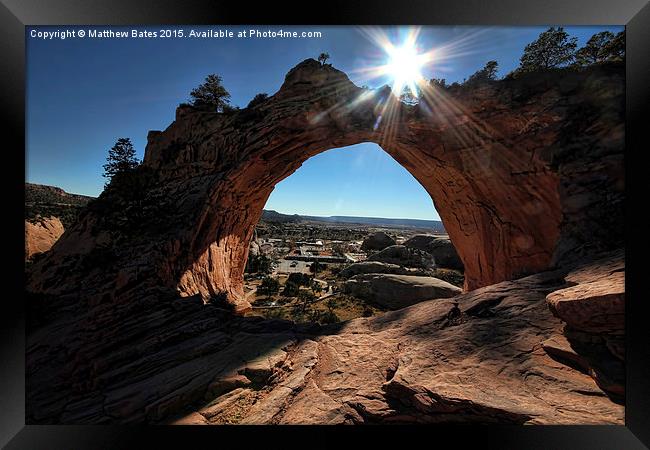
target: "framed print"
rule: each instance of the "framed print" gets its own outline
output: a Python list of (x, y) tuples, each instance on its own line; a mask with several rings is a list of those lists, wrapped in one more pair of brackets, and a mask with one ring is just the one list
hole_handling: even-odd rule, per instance
[(639, 285), (643, 273), (634, 214), (645, 140), (643, 114), (648, 108), (648, 6), (641, 0), (626, 3), (572, 1), (525, 5), (503, 0), (487, 5), (476, 1), (446, 3), (333, 2), (311, 16), (300, 3), (254, 7), (225, 2), (151, 3), (3, 2), (4, 109), (14, 154), (24, 147), (24, 177), (11, 165), (13, 206), (24, 210), (24, 219), (12, 221), (25, 242), (16, 246), (15, 276), (7, 277), (19, 295), (8, 297), (3, 338), (6, 448), (132, 448), (138, 445), (184, 445), (192, 439), (257, 438), (270, 444), (289, 435), (309, 443), (317, 435), (328, 447), (347, 437), (400, 442), (405, 433), (446, 435), (467, 444), (501, 448), (644, 448), (648, 443), (647, 337)]

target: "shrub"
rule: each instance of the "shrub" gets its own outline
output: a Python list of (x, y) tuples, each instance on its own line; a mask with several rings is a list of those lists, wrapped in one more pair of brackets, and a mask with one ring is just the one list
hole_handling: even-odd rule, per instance
[(191, 104), (196, 107), (211, 110), (218, 112), (226, 112), (225, 109), (229, 107), (230, 99), (231, 96), (222, 84), (222, 79), (219, 75), (213, 74), (209, 74), (206, 78), (204, 83), (191, 91), (190, 96), (192, 97)]
[(270, 96), (266, 93), (258, 93), (258, 94), (254, 96), (247, 106), (247, 108), (252, 108), (261, 104), (267, 101), (269, 97)]
[(288, 297), (296, 297), (299, 293), (299, 286), (292, 282), (287, 281), (285, 284), (282, 294), (283, 296)]
[(266, 295), (268, 296), (276, 294), (279, 292), (280, 284), (278, 280), (274, 278), (266, 276), (268, 277), (263, 278), (261, 283), (257, 290), (257, 295)]
[(235, 305), (228, 301), (228, 295), (226, 291), (220, 291), (208, 299), (207, 298), (206, 304), (222, 309), (224, 309), (230, 312), (235, 312)]

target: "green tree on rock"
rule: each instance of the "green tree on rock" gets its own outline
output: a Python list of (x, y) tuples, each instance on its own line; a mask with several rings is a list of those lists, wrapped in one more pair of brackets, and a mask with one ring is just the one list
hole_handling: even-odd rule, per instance
[(222, 84), (222, 79), (219, 75), (213, 74), (209, 74), (206, 78), (204, 83), (191, 91), (190, 96), (192, 97), (191, 104), (198, 108), (211, 110), (221, 112), (230, 108), (230, 98), (231, 96)]
[(135, 155), (135, 150), (129, 138), (119, 138), (113, 147), (108, 151), (107, 162), (103, 167), (104, 171), (103, 176), (109, 180), (105, 183), (105, 188), (111, 182), (116, 175), (130, 171), (134, 169), (138, 166), (139, 162)]
[(498, 69), (498, 64), (495, 60), (491, 60), (486, 63), (484, 67), (476, 72), (470, 76), (466, 82), (466, 84), (472, 84), (480, 82), (491, 81), (496, 80), (496, 76)]
[(321, 53), (318, 58), (318, 61), (322, 64), (320, 65), (325, 65), (326, 62), (330, 57), (331, 56), (327, 53)]
[(575, 55), (575, 63), (578, 65), (585, 66), (601, 62), (607, 60), (606, 49), (611, 40), (615, 38), (614, 34), (608, 31), (604, 31), (595, 34), (588, 40), (584, 47), (580, 48)]
[(268, 99), (269, 95), (266, 93), (257, 93), (249, 103), (247, 106), (249, 108), (256, 106), (263, 103)]
[(519, 70), (523, 72), (527, 72), (560, 67), (571, 63), (574, 58), (577, 45), (577, 38), (569, 36), (562, 27), (551, 27), (539, 35), (538, 39), (526, 45), (524, 52), (520, 60), (520, 65)]
[(602, 57), (604, 61), (620, 61), (624, 60), (625, 56), (625, 31), (623, 30), (615, 35), (612, 39), (603, 46), (602, 53)]

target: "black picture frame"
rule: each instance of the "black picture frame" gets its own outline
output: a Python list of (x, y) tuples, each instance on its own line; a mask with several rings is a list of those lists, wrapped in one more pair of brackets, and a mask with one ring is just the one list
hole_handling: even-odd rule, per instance
[(23, 301), (24, 281), (24, 247), (18, 238), (9, 266), (14, 268), (7, 276), (0, 316), (2, 320), (0, 354), (0, 444), (9, 449), (134, 448), (141, 446), (149, 448), (226, 444), (233, 437), (239, 445), (252, 446), (252, 439), (272, 448), (302, 442), (310, 446), (337, 446), (359, 436), (368, 446), (373, 440), (388, 445), (452, 442), (454, 446), (469, 444), (483, 447), (541, 449), (630, 449), (650, 446), (650, 350), (647, 317), (643, 312), (645, 298), (642, 284), (645, 243), (633, 210), (647, 203), (640, 188), (644, 183), (643, 164), (637, 162), (648, 150), (646, 123), (650, 106), (650, 4), (645, 0), (551, 0), (522, 2), (517, 0), (472, 0), (389, 2), (385, 0), (363, 1), (332, 0), (322, 3), (273, 2), (255, 3), (196, 0), (185, 1), (3, 0), (0, 6), (0, 30), (2, 94), (2, 120), (5, 125), (5, 162), (10, 154), (16, 159), (3, 165), (6, 197), (10, 204), (11, 232), (24, 236), (24, 223), (17, 210), (24, 209), (24, 156), (19, 150), (25, 146), (25, 25), (83, 25), (226, 24), (485, 25), (626, 25), (626, 147), (626, 258), (627, 262), (626, 347), (627, 384), (625, 426), (525, 426), (351, 427), (334, 429), (323, 427), (142, 427), (106, 426), (25, 426), (24, 319)]

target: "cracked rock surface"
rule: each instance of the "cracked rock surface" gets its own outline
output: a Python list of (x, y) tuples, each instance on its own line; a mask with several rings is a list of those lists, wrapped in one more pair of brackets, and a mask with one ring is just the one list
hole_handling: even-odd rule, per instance
[[(598, 385), (591, 362), (575, 350), (563, 335), (563, 322), (552, 315), (545, 299), (549, 293), (559, 292), (576, 273), (582, 273), (583, 282), (609, 282), (616, 292), (617, 277), (604, 278), (592, 268), (568, 274), (562, 271), (546, 272), (514, 281), (500, 283), (449, 299), (435, 299), (373, 318), (352, 320), (336, 330), (324, 330), (317, 336), (300, 338), (286, 350), (285, 359), (275, 367), (268, 383), (262, 388), (237, 391), (234, 395), (255, 395), (255, 402), (244, 401), (232, 406), (232, 392), (213, 401), (223, 406), (222, 414), (228, 415), (231, 407), (238, 420), (230, 423), (256, 424), (428, 423), (461, 422), (535, 424), (622, 424), (624, 407), (609, 397)], [(194, 423), (203, 410), (182, 413), (173, 423)], [(224, 422), (211, 421), (209, 414), (204, 414), (205, 424)]]

